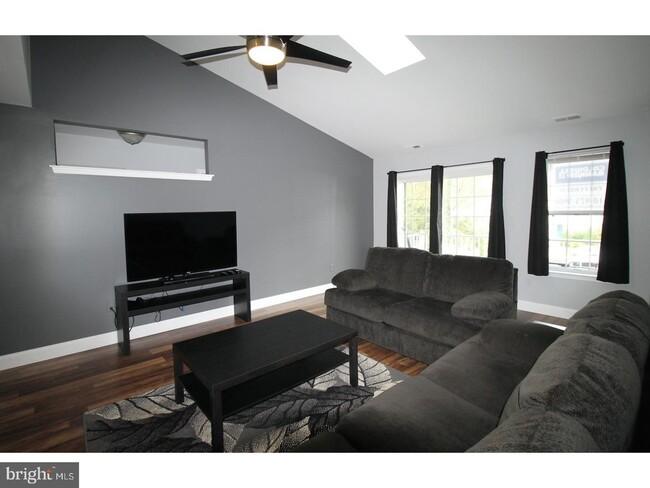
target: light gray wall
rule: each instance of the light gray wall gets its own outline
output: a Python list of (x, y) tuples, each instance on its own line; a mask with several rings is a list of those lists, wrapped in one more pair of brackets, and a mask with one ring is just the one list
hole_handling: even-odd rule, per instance
[[(506, 231), (507, 256), (519, 270), (519, 300), (568, 309), (577, 309), (599, 294), (615, 289), (626, 289), (636, 293), (646, 299), (650, 299), (650, 260), (647, 255), (650, 237), (650, 110), (634, 114), (590, 121), (557, 124), (536, 132), (512, 134), (488, 140), (433, 149), (412, 150), (395, 156), (375, 159), (374, 180), (374, 245), (386, 245), (386, 219), (387, 171), (427, 167), (436, 164), (447, 165), (505, 157), (504, 182), (504, 212)], [(539, 277), (527, 274), (527, 252), (533, 179), (534, 153), (541, 150), (552, 151), (608, 144), (616, 140), (623, 140), (626, 168), (630, 230), (630, 285), (620, 285), (553, 277)]]
[[(372, 240), (372, 160), (338, 141), (200, 67), (185, 67), (174, 53), (143, 37), (36, 38), (31, 38), (33, 109), (0, 105), (0, 215), (2, 235), (0, 258), (3, 328), (0, 355), (113, 331), (113, 316), (107, 307), (113, 303), (113, 286), (126, 280), (122, 220), (125, 212), (236, 210), (238, 218), (239, 267), (251, 272), (253, 300), (328, 283), (337, 270), (362, 265)], [(54, 175), (47, 165), (54, 164), (53, 119), (208, 139), (209, 171), (216, 175), (211, 183), (101, 177)], [(222, 300), (162, 313), (164, 319), (228, 304)], [(136, 326), (153, 321), (153, 315), (137, 319)]]

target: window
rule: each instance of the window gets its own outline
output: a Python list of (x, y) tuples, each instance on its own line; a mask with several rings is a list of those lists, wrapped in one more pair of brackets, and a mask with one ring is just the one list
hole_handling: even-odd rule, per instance
[(400, 247), (407, 247), (428, 250), (429, 246), (430, 185), (430, 175), (419, 172), (409, 174), (408, 178), (402, 179), (401, 174), (398, 178), (397, 198), (398, 202), (398, 242)]
[[(492, 180), (492, 163), (445, 168), (443, 188), (443, 232), (442, 253), (482, 256), (487, 256), (488, 246)], [(397, 198), (398, 202), (398, 242), (400, 247), (409, 247), (429, 250), (430, 182), (430, 171), (403, 173), (398, 176)]]
[(549, 226), (549, 271), (553, 272), (596, 277), (599, 257), (605, 195), (606, 191), (609, 156), (609, 149), (598, 150), (566, 152), (556, 155), (550, 154), (547, 159)]
[(492, 165), (459, 169), (455, 171), (451, 168), (445, 168), (445, 172), (450, 174), (445, 176), (443, 186), (443, 236), (442, 253), (449, 254), (471, 255), (486, 257), (488, 249), (490, 210), (491, 206), (492, 172)]

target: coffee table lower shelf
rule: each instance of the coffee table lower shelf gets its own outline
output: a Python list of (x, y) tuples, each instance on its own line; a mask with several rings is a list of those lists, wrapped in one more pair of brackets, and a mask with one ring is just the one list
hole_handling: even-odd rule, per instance
[[(306, 382), (315, 377), (323, 374), (350, 360), (350, 356), (336, 349), (330, 349), (290, 364), (227, 389), (221, 392), (222, 412), (222, 418), (226, 418)], [(210, 392), (192, 372), (180, 376), (181, 382), (187, 391), (206, 416), (211, 419), (212, 406), (210, 399)]]

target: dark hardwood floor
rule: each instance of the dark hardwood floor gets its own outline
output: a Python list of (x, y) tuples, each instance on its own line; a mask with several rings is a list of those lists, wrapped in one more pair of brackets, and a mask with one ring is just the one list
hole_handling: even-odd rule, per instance
[[(0, 372), (0, 452), (85, 452), (82, 422), (83, 413), (87, 410), (173, 382), (173, 362), (171, 345), (175, 342), (243, 324), (239, 319), (226, 318), (131, 341), (131, 356), (122, 356), (118, 351), (117, 344)], [(359, 352), (409, 375), (416, 375), (428, 365), (360, 339)], [(322, 295), (317, 296), (259, 310), (253, 313), (253, 321), (298, 309), (302, 309), (325, 317), (325, 309)], [(561, 325), (566, 321), (562, 319), (523, 312), (519, 312), (519, 318), (530, 321), (534, 320)]]

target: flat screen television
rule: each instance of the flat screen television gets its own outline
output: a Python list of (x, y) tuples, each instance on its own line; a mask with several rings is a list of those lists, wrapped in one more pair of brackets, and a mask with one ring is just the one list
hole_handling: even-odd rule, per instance
[(237, 261), (236, 212), (232, 211), (220, 212), (156, 213), (138, 213), (124, 214), (124, 226), (127, 281), (132, 282), (159, 278), (166, 279), (198, 273), (236, 267)]

